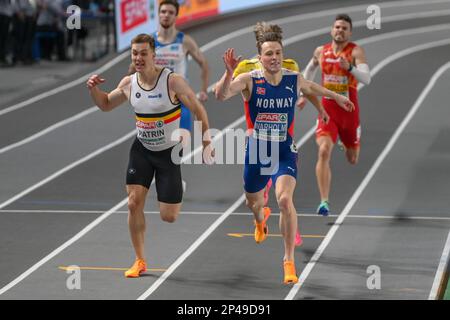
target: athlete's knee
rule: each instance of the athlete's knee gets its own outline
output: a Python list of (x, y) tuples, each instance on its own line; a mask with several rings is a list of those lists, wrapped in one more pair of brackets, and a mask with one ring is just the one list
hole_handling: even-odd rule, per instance
[(174, 223), (177, 219), (177, 215), (161, 215), (161, 219), (165, 222), (170, 223)]
[(162, 220), (165, 222), (170, 223), (174, 223), (177, 219), (179, 212), (179, 211), (180, 210), (171, 208), (172, 209), (161, 209), (160, 215)]
[(143, 208), (143, 200), (141, 199), (139, 199), (139, 197), (132, 193), (131, 193), (128, 198), (128, 208), (130, 213), (133, 214), (140, 211), (140, 208)]
[(264, 203), (263, 198), (262, 200), (256, 199), (251, 199), (247, 198), (246, 201), (246, 206), (250, 209), (258, 209), (262, 207), (263, 207)]
[(293, 201), (292, 196), (289, 195), (285, 193), (281, 193), (281, 194), (277, 196), (277, 200), (279, 208), (282, 212), (290, 212), (290, 210), (293, 206)]
[(331, 156), (331, 152), (332, 148), (330, 145), (326, 144), (322, 144), (319, 148), (319, 153), (318, 155), (320, 160), (329, 160)]

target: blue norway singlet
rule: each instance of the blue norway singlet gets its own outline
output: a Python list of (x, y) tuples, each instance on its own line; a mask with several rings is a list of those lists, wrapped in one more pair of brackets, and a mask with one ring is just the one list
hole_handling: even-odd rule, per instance
[[(293, 141), (295, 108), (298, 96), (297, 87), (298, 74), (282, 68), (282, 79), (278, 85), (271, 85), (264, 77), (263, 70), (255, 70), (250, 73), (253, 86), (250, 100), (245, 102), (245, 111), (248, 128), (250, 132), (246, 147), (246, 155), (244, 171), (244, 187), (247, 192), (257, 192), (263, 189), (271, 177), (275, 183), (278, 177), (282, 175), (289, 175), (296, 178), (297, 172), (297, 151)], [(261, 169), (275, 168), (268, 173)], [(269, 159), (271, 163), (267, 164)]]
[(261, 70), (255, 70), (250, 73), (252, 78), (253, 87), (250, 100), (245, 102), (246, 115), (248, 127), (252, 132), (252, 137), (259, 140), (278, 142), (280, 146), (280, 152), (290, 148), (293, 142), (295, 105), (298, 97), (297, 90), (297, 80), (298, 74), (290, 71), (286, 69), (282, 69), (282, 81), (276, 86), (272, 85), (266, 81)]

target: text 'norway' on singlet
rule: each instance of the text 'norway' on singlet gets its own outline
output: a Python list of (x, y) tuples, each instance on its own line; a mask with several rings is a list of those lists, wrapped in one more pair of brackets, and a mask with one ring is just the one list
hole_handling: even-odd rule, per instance
[(295, 105), (298, 97), (297, 86), (298, 74), (290, 71), (286, 69), (282, 69), (282, 78), (280, 82), (277, 86), (271, 85), (264, 77), (263, 71), (259, 70), (255, 70), (250, 73), (252, 78), (253, 87), (250, 100), (245, 103), (247, 123), (252, 132), (253, 137), (260, 140), (277, 142), (291, 146), (294, 132), (294, 125)]

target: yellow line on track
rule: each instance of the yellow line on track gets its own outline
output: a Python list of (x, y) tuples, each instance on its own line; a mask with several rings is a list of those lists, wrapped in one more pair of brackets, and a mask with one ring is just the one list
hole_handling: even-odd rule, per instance
[[(228, 233), (227, 235), (231, 237), (239, 238), (248, 237), (253, 237), (254, 235), (255, 234), (247, 233)], [(302, 233), (301, 237), (304, 238), (325, 238), (325, 236), (323, 235), (303, 235)], [(270, 234), (269, 232), (268, 237), (282, 237), (282, 235), (280, 234)]]

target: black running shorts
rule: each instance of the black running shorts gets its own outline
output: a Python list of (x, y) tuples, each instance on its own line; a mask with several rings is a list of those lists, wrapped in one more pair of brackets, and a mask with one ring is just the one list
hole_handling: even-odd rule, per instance
[(181, 203), (183, 194), (181, 171), (181, 166), (178, 164), (174, 164), (171, 158), (171, 154), (174, 147), (161, 151), (151, 151), (145, 148), (139, 140), (135, 138), (130, 151), (129, 162), (127, 170), (126, 181), (126, 185), (141, 185), (149, 189), (154, 176), (158, 201), (173, 204)]

